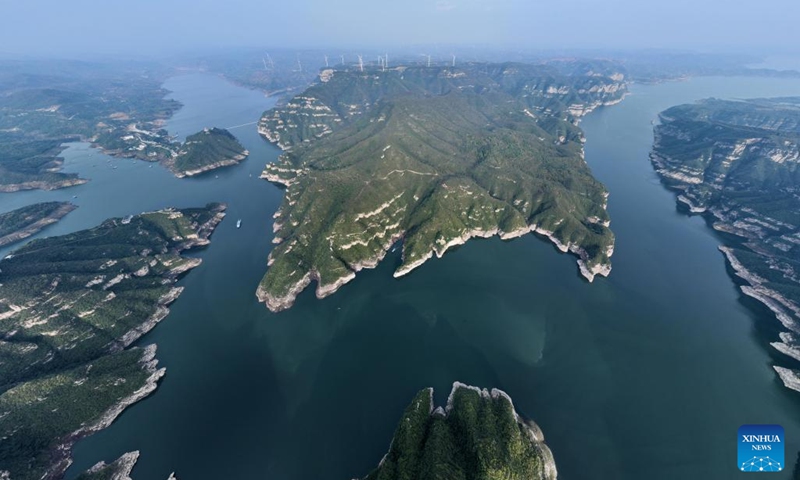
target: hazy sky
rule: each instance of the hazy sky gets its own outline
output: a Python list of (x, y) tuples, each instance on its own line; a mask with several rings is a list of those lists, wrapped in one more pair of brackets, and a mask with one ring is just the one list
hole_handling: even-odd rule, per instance
[(338, 46), (388, 46), (430, 44), (476, 44), (530, 48), (645, 47), (668, 48), (756, 48), (800, 44), (797, 35), (800, 0), (399, 0), (288, 0), (280, 1), (226, 0), (0, 0), (0, 53), (141, 52), (186, 50), (194, 47), (263, 46), (311, 47)]

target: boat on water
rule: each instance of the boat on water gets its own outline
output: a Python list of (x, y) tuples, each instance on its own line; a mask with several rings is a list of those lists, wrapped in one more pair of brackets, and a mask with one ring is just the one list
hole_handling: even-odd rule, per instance
[(241, 227), (242, 220), (240, 218), (238, 221), (237, 219), (236, 227), (237, 229)]

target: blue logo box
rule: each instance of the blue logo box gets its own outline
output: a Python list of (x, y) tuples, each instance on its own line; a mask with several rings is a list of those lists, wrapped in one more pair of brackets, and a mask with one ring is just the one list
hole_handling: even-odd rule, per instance
[(779, 425), (742, 425), (738, 430), (738, 470), (745, 472), (779, 472), (785, 470), (784, 443), (784, 429)]

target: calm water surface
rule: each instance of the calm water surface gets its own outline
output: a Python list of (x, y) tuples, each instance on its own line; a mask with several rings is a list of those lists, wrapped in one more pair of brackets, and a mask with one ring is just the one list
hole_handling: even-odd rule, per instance
[[(92, 226), (107, 218), (168, 206), (192, 206), (220, 200), (229, 204), (229, 214), (200, 255), (204, 263), (180, 282), (186, 287), (168, 317), (139, 343), (158, 343), (158, 357), (168, 372), (155, 394), (127, 410), (111, 427), (78, 443), (69, 479), (101, 459), (109, 461), (130, 450), (142, 451), (133, 475), (138, 480), (164, 480), (174, 470), (181, 479), (255, 478), (343, 480), (366, 474), (385, 454), (399, 415), (417, 390), (433, 385), (441, 404), (454, 380), (507, 390), (519, 411), (539, 423), (556, 458), (561, 479), (736, 479), (736, 430), (743, 423), (780, 423), (786, 430), (788, 460), (800, 449), (800, 395), (782, 387), (771, 367), (774, 360), (793, 365), (770, 350), (767, 343), (776, 338), (776, 322), (765, 308), (740, 296), (717, 249), (722, 240), (701, 219), (676, 212), (674, 196), (661, 186), (648, 161), (655, 115), (669, 106), (711, 96), (726, 98), (800, 94), (800, 82), (773, 79), (705, 78), (686, 82), (632, 87), (632, 95), (618, 106), (598, 110), (584, 120), (587, 162), (611, 192), (609, 207), (617, 243), (612, 276), (589, 285), (579, 277), (574, 259), (532, 235), (505, 243), (497, 239), (473, 241), (397, 281), (390, 273), (399, 261), (396, 254), (322, 302), (306, 291), (290, 311), (272, 315), (253, 297), (271, 246), (271, 219), (283, 192), (257, 177), (266, 162), (273, 161), (280, 152), (258, 137), (253, 124), (232, 130), (252, 154), (243, 164), (193, 179), (178, 180), (158, 166), (130, 160), (110, 159), (80, 144), (67, 149), (65, 169), (93, 179), (88, 184), (56, 192), (25, 192), (0, 196), (0, 211), (37, 201), (75, 198), (80, 208), (42, 234), (54, 235)], [(274, 101), (206, 74), (169, 79), (165, 86), (185, 105), (168, 124), (169, 131), (182, 137), (206, 126), (230, 127), (255, 121)]]

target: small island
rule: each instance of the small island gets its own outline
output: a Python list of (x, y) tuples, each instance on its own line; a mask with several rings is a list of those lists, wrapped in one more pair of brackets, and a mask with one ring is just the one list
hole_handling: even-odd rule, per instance
[(224, 216), (224, 205), (212, 204), (204, 208), (170, 209), (108, 220), (97, 227), (65, 235), (34, 240), (0, 260), (0, 390), (0, 478), (26, 479), (59, 478), (69, 465), (72, 445), (81, 438), (106, 427), (127, 407), (150, 394), (166, 371), (156, 365), (155, 345), (131, 347), (134, 342), (151, 329), (169, 313), (168, 305), (179, 297), (184, 287), (174, 286), (180, 277), (201, 263), (200, 258), (181, 256), (182, 251), (209, 244), (209, 237)]
[[(655, 141), (651, 157), (653, 164), (665, 185), (678, 192), (678, 201), (688, 213), (705, 215), (715, 230), (732, 235), (725, 245), (720, 247), (734, 273), (743, 283), (742, 292), (767, 306), (787, 329), (772, 345), (781, 352), (800, 361), (800, 98), (777, 98), (740, 101), (706, 100), (694, 104), (677, 106), (662, 112), (655, 130)], [(774, 366), (787, 387), (800, 391), (800, 371)]]
[(317, 83), (282, 107), (266, 112), (259, 125), (260, 133), (285, 151), (278, 162), (267, 165), (261, 177), (287, 188), (283, 204), (274, 216), (275, 246), (269, 257), (269, 268), (258, 289), (257, 297), (275, 312), (291, 307), (296, 296), (315, 280), (317, 297), (323, 298), (353, 279), (359, 270), (376, 266), (397, 241), (402, 241), (402, 262), (394, 276), (404, 276), (430, 259), (476, 236), (509, 239), (533, 232), (551, 240), (560, 251), (576, 254), (580, 272), (588, 281), (610, 272), (614, 241), (606, 208), (608, 192), (592, 175), (583, 158), (583, 133), (578, 127), (579, 118), (599, 106), (617, 103), (626, 95), (624, 76), (615, 65), (599, 62), (589, 66), (567, 63), (548, 65), (508, 64), (473, 64), (462, 67), (399, 66), (391, 69), (323, 70)]
[(376, 468), (362, 480), (439, 479), (466, 479), (555, 480), (557, 476), (555, 462), (539, 428), (535, 423), (521, 418), (514, 408), (510, 398), (504, 391), (481, 389), (456, 382), (453, 386), (445, 408), (434, 406), (432, 389), (421, 390), (406, 409), (397, 427), (388, 452)]
[(0, 215), (0, 247), (20, 241), (37, 233), (47, 226), (56, 222), (78, 207), (68, 202), (44, 202), (23, 207)]

